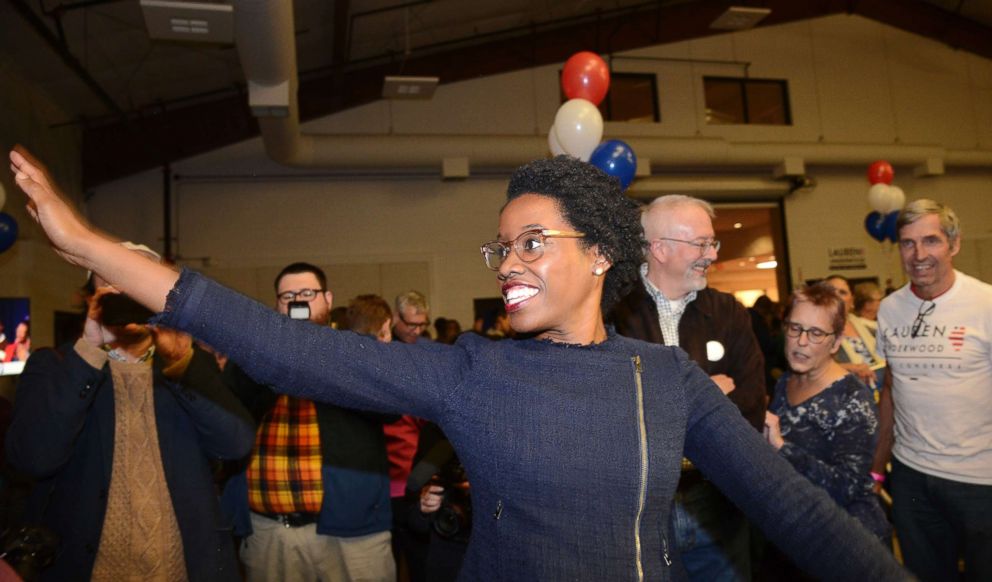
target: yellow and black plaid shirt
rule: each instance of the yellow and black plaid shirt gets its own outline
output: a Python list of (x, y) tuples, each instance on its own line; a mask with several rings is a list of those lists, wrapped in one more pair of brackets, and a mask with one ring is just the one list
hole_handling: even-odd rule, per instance
[(312, 401), (280, 395), (269, 415), (264, 418), (257, 432), (255, 446), (247, 473), (250, 509), (258, 513), (273, 514), (306, 513), (316, 514), (320, 512), (323, 494), (321, 472), (322, 458), (316, 409)]

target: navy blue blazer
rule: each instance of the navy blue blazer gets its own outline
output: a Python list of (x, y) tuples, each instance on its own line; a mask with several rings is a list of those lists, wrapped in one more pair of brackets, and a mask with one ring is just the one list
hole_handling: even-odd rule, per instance
[(472, 483), (473, 529), (460, 580), (668, 580), (678, 576), (678, 558), (670, 552), (667, 525), (682, 459), (685, 455), (799, 565), (824, 579), (898, 579), (909, 578), (883, 546), (823, 492), (801, 476), (744, 419), (734, 405), (681, 350), (610, 334), (602, 344), (578, 346), (531, 339), (493, 342), (473, 334), (462, 335), (454, 346), (432, 343), (384, 344), (369, 337), (294, 321), (188, 270), (183, 272), (156, 321), (192, 333), (227, 354), (254, 379), (296, 396), (364, 410), (408, 413), (435, 421), (452, 441)]

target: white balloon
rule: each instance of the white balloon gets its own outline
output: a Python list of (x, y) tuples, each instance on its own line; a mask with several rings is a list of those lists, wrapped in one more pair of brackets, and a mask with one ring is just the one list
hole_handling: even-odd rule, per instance
[(603, 121), (601, 113), (595, 105), (584, 99), (571, 99), (562, 105), (557, 112), (553, 128), (558, 142), (565, 152), (587, 163), (592, 153), (599, 144), (603, 133)]
[(901, 210), (905, 204), (906, 198), (902, 189), (897, 186), (889, 186), (888, 193), (888, 204), (885, 213), (890, 213), (896, 211)]
[(563, 155), (567, 153), (565, 151), (558, 142), (556, 135), (556, 131), (554, 126), (552, 126), (549, 132), (548, 137), (548, 142), (549, 148), (553, 156)]
[(871, 209), (883, 214), (887, 212), (888, 199), (890, 186), (883, 183), (878, 183), (870, 186), (868, 193), (868, 202)]
[(4, 206), (5, 202), (5, 191), (2, 183), (0, 183), (0, 210), (2, 210)]

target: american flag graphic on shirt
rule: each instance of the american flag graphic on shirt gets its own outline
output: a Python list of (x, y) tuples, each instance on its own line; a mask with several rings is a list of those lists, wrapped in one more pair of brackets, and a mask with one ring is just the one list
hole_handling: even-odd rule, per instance
[(963, 346), (965, 337), (966, 330), (966, 326), (955, 326), (947, 337), (955, 351), (960, 351)]

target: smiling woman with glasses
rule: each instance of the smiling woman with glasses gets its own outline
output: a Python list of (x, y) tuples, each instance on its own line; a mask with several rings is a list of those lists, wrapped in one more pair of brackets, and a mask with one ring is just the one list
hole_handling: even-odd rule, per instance
[[(873, 395), (866, 385), (832, 358), (841, 346), (840, 334), (846, 322), (845, 302), (830, 284), (822, 282), (796, 292), (787, 307), (785, 316), (786, 354), (790, 369), (778, 382), (766, 414), (765, 434), (769, 443), (803, 475), (820, 487), (881, 540), (888, 542), (891, 530), (877, 497), (872, 490), (873, 481), (870, 472), (877, 439), (877, 412)], [(805, 576), (786, 561), (771, 559), (779, 568), (790, 572), (784, 579), (806, 580)]]
[(408, 413), (437, 422), (455, 446), (472, 484), (472, 536), (460, 580), (670, 580), (684, 573), (667, 535), (673, 496), (685, 456), (805, 568), (827, 579), (894, 579), (902, 577), (898, 564), (860, 527), (774, 453), (710, 379), (678, 349), (620, 337), (603, 323), (603, 314), (636, 279), (645, 248), (636, 204), (622, 195), (618, 181), (591, 165), (563, 155), (521, 166), (510, 179), (505, 207), (500, 211), (495, 245), (483, 245), (483, 256), (495, 275), (513, 329), (526, 338), (494, 342), (474, 334), (463, 334), (453, 346), (434, 343), (384, 344), (370, 338), (294, 322), (190, 270), (179, 273), (119, 250), (114, 242), (90, 229), (57, 195), (44, 169), (19, 150), (11, 158), (19, 186), (29, 194), (31, 210), (62, 257), (92, 269), (159, 314), (155, 322), (190, 331), (243, 366), (250, 375), (278, 391), (361, 410)]
[(561, 231), (549, 229), (533, 229), (521, 233), (517, 238), (510, 242), (492, 241), (482, 245), (480, 249), (487, 267), (497, 272), (512, 250), (520, 260), (527, 263), (535, 261), (543, 255), (548, 238), (584, 238), (584, 233), (568, 231)]

